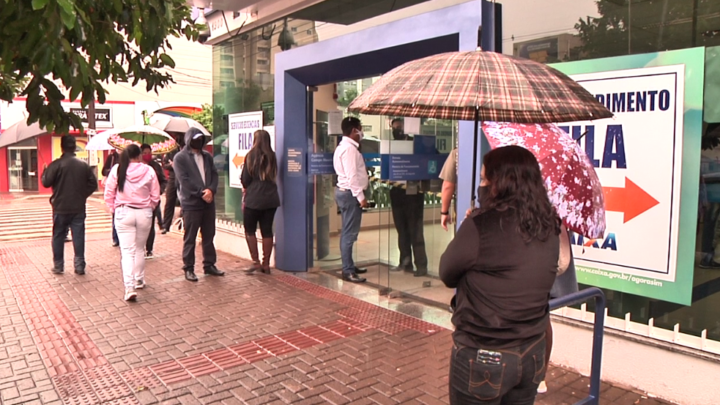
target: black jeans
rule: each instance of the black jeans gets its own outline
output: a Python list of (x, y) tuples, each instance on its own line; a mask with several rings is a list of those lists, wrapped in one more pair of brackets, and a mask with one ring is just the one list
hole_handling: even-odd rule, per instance
[(154, 247), (154, 242), (156, 234), (155, 225), (155, 221), (159, 219), (161, 214), (160, 205), (159, 205), (154, 209), (153, 214), (153, 219), (152, 224), (148, 238), (146, 244), (146, 252), (152, 252)]
[(115, 245), (119, 245), (119, 240), (115, 225), (115, 216), (113, 212), (112, 219), (112, 240)]
[(215, 265), (217, 258), (214, 243), (214, 239), (216, 231), (215, 218), (216, 220), (215, 204), (210, 204), (202, 210), (187, 210), (183, 209), (183, 222), (184, 236), (183, 255), (184, 271), (194, 271), (195, 259), (195, 248), (198, 231), (202, 233), (203, 269), (205, 269)]
[(420, 271), (427, 271), (428, 263), (424, 238), (424, 194), (420, 193), (411, 195), (407, 195), (406, 190), (396, 187), (392, 187), (390, 191), (391, 204), (393, 219), (398, 235), (398, 245), (400, 253), (399, 267), (400, 266), (412, 271), (412, 260), (414, 254), (415, 264), (416, 268)]
[(176, 181), (174, 176), (170, 176), (169, 180), (166, 187), (166, 193), (165, 191), (166, 200), (162, 216), (163, 222), (163, 229), (169, 232), (172, 225), (173, 217), (174, 219), (175, 208), (178, 200), (177, 193)]
[(69, 228), (72, 233), (72, 239), (74, 250), (74, 266), (75, 270), (85, 270), (86, 264), (84, 255), (85, 249), (85, 225), (86, 213), (80, 213), (76, 214), (53, 214), (53, 234), (52, 243), (54, 268), (58, 270), (64, 269), (64, 247), (65, 239), (68, 233)]
[(513, 348), (493, 350), (502, 354), (499, 364), (491, 364), (480, 361), (481, 354), (477, 348), (465, 347), (455, 343), (452, 350), (449, 381), (450, 399), (450, 405), (532, 405), (535, 400), (539, 383), (544, 380), (546, 371), (545, 362), (546, 338), (544, 333), (540, 338)]

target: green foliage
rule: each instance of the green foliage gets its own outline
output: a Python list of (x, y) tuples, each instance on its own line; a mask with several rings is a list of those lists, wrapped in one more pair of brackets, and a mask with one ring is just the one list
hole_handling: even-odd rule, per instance
[(203, 104), (201, 111), (192, 115), (191, 118), (199, 123), (205, 127), (209, 131), (213, 132), (213, 109), (212, 105), (208, 104)]
[(225, 108), (221, 105), (213, 105), (213, 114), (211, 123), (212, 127), (205, 127), (209, 130), (214, 134), (228, 134), (229, 130), (227, 127), (227, 122), (225, 119)]
[(350, 88), (346, 90), (345, 89), (343, 96), (336, 101), (339, 106), (346, 107), (358, 96), (358, 92), (356, 88)]
[(709, 37), (703, 33), (718, 28), (716, 16), (720, 11), (720, 1), (671, 0), (663, 1), (631, 0), (600, 0), (596, 2), (600, 18), (589, 17), (579, 20), (575, 26), (583, 43), (579, 50), (572, 52), (569, 59), (573, 60), (655, 52), (699, 46), (720, 45), (720, 37)]
[[(105, 102), (107, 96), (102, 83), (132, 82), (133, 87), (143, 81), (146, 91), (157, 91), (173, 82), (172, 76), (161, 69), (165, 67), (174, 67), (176, 62), (165, 52), (171, 48), (168, 38), (183, 36), (190, 40), (197, 40), (200, 27), (193, 24), (186, 0), (0, 0), (0, 99), (10, 102), (17, 96), (27, 97), (28, 123), (38, 122), (47, 129), (59, 133), (68, 133), (70, 126), (82, 129), (80, 118), (64, 110), (61, 104), (62, 99), (79, 100), (85, 108), (94, 97), (99, 103)], [(27, 77), (27, 82), (20, 86), (13, 84)], [(60, 82), (65, 89), (60, 89), (55, 82)]]

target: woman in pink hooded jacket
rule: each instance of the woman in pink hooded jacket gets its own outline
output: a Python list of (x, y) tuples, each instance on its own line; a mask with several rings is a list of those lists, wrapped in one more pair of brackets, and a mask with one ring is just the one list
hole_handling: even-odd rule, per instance
[(144, 273), (145, 259), (145, 245), (151, 229), (153, 220), (153, 211), (160, 201), (160, 190), (159, 183), (154, 170), (141, 161), (141, 149), (136, 145), (130, 145), (121, 153), (119, 164), (112, 168), (105, 186), (104, 197), (106, 204), (114, 214), (114, 221), (120, 243), (122, 268), (125, 288), (124, 301), (134, 301), (137, 297), (136, 289), (141, 289), (145, 287)]

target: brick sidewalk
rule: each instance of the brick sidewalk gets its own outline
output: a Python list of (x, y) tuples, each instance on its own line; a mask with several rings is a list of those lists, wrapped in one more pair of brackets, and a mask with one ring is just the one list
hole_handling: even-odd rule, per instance
[[(49, 240), (4, 244), (0, 249), (0, 321), (2, 337), (0, 344), (0, 395), (4, 404), (151, 404), (235, 403), (260, 404), (447, 404), (447, 376), (451, 337), (450, 331), (413, 317), (394, 312), (276, 271), (273, 275), (247, 275), (237, 270), (248, 264), (232, 256), (220, 253), (218, 267), (228, 272), (225, 278), (203, 278), (197, 283), (185, 282), (181, 269), (180, 242), (176, 236), (157, 236), (156, 259), (147, 262), (147, 289), (139, 291), (138, 303), (124, 303), (118, 250), (110, 246), (109, 235), (88, 235), (87, 249), (88, 275), (78, 277), (71, 272), (58, 276), (50, 274), (51, 252)], [(549, 393), (538, 397), (537, 404), (571, 404), (587, 395), (587, 378), (553, 366), (548, 375)], [(604, 385), (602, 403), (651, 405), (664, 403), (615, 387)], [(66, 245), (67, 269), (71, 269), (72, 247)]]

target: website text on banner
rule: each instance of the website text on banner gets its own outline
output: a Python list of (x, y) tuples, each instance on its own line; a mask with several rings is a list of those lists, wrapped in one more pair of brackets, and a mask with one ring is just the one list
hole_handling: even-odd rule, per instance
[[(687, 64), (702, 53), (690, 52), (682, 65), (677, 58), (653, 58), (649, 55), (638, 55), (594, 61), (592, 69), (607, 67), (624, 69), (600, 72), (589, 70), (585, 62), (564, 63), (554, 66), (568, 74), (592, 93), (615, 114), (614, 118), (588, 122), (559, 124), (581, 144), (595, 167), (604, 189), (608, 228), (603, 239), (591, 240), (578, 235), (574, 236), (573, 247), (581, 283), (688, 305), (691, 301), (694, 254), (679, 250), (679, 236), (687, 234), (694, 239), (697, 211), (681, 213), (681, 207), (689, 208), (692, 203), (682, 196), (688, 194), (697, 201), (697, 176), (691, 181), (682, 182), (699, 169), (700, 145), (694, 146), (695, 137), (699, 140), (701, 123), (695, 115), (686, 116), (687, 96), (697, 97), (698, 89), (686, 92)], [(702, 79), (698, 96), (702, 99)], [(663, 53), (688, 53), (684, 50)], [(702, 55), (699, 65), (702, 72)]]

